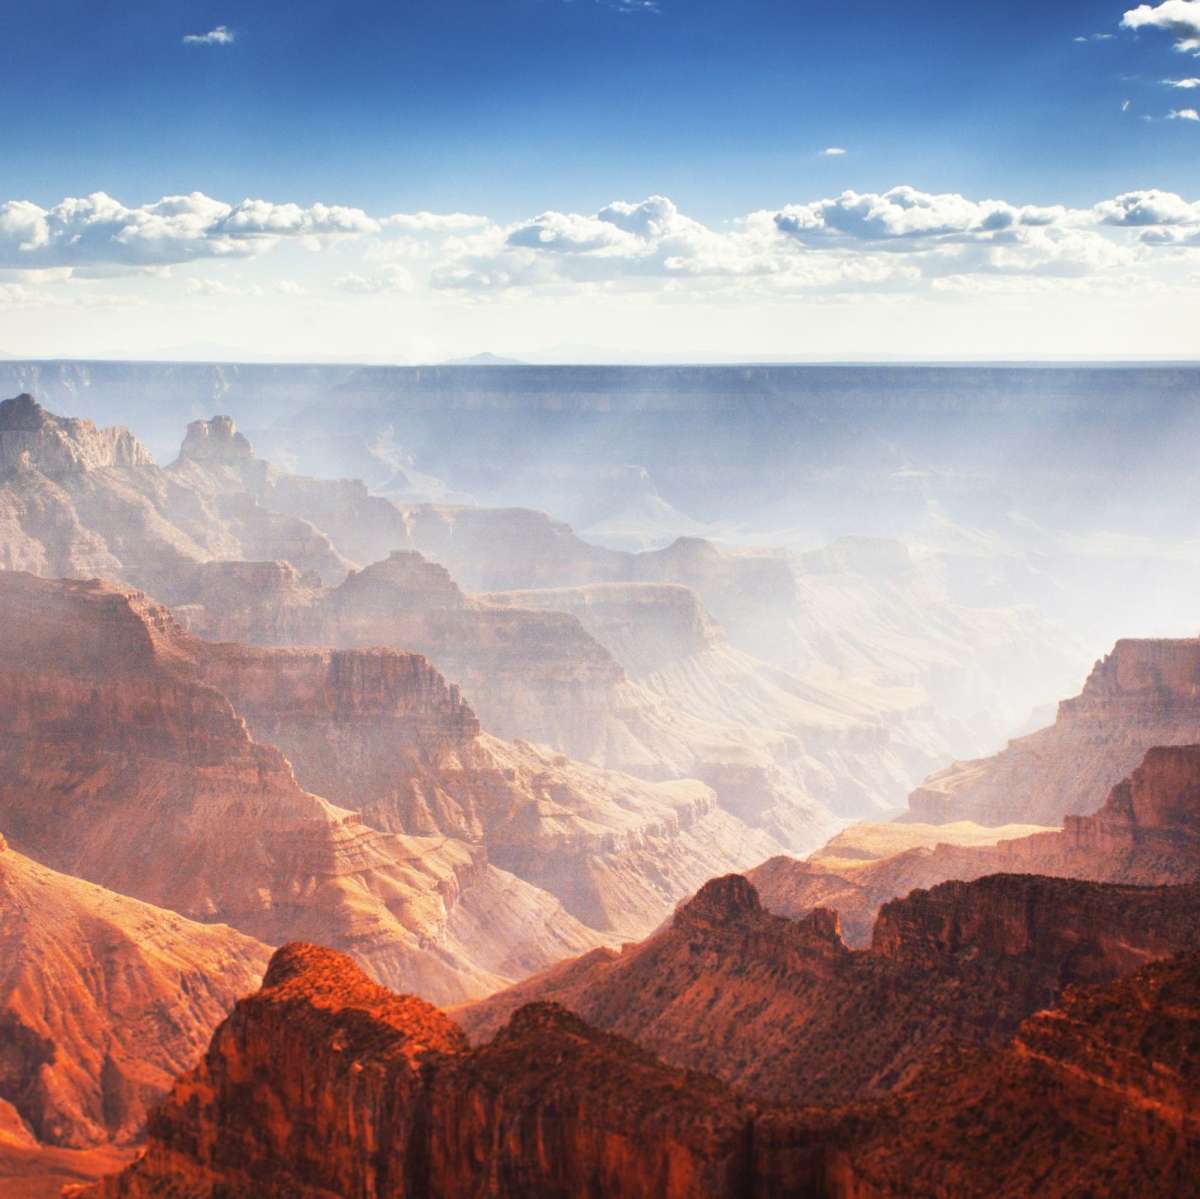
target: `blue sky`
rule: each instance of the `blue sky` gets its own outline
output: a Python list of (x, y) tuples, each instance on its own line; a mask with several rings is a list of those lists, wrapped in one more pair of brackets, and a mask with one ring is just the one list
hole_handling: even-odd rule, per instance
[[(27, 202), (48, 213), (65, 198), (104, 193), (130, 210), (197, 191), (230, 207), (249, 197), (277, 204), (343, 206), (371, 217), (420, 212), (483, 215), (507, 236), (544, 212), (591, 218), (614, 202), (667, 196), (680, 213), (718, 233), (754, 213), (909, 186), (924, 194), (1084, 211), (1124, 194), (1154, 190), (1194, 203), (1200, 196), (1200, 87), (1168, 86), (1200, 76), (1188, 23), (1200, 30), (1200, 0), (1166, 0), (1134, 10), (1128, 3), (812, 2), (805, 0), (443, 0), (437, 3), (187, 3), (46, 1), (3, 6), (0, 57), (11, 113), (4, 135), (0, 201)], [(294, 301), (355, 277), (394, 308), (455, 268), (505, 283), (506, 303), (565, 282), (559, 259), (480, 271), (480, 246), (380, 250), (363, 229), (310, 223), (304, 229), (307, 259), (260, 231), (227, 250), (104, 259), (93, 243), (84, 270), (62, 245), (52, 254), (20, 232), (0, 266), (11, 312), (0, 311), (0, 350), (20, 354), (19, 340), (52, 352), (53, 310), (98, 293), (95, 276), (107, 273), (110, 305), (179, 302), (174, 330), (162, 313), (136, 327), (90, 313), (83, 334), (58, 332), (63, 352), (91, 352), (116, 329), (133, 348), (186, 341), (186, 316), (212, 340), (227, 336), (202, 308), (224, 285), (227, 301), (270, 288)], [(545, 344), (622, 335), (604, 309), (642, 268), (621, 284), (582, 263), (566, 281), (591, 294), (574, 328), (564, 319), (545, 333)], [(1163, 222), (1177, 243), (1155, 268), (1167, 303), (1191, 305), (1190, 214)], [(371, 272), (386, 258), (396, 281), (401, 257), (407, 286), (370, 288)], [(845, 250), (792, 233), (786, 243), (793, 255)], [(1013, 257), (991, 251), (983, 273), (1013, 274)], [(487, 335), (476, 300), (463, 319), (471, 337)], [(571, 252), (610, 257), (629, 248), (592, 242)], [(220, 259), (221, 274), (195, 275), (196, 257)], [(682, 302), (674, 285), (657, 293), (666, 313)], [(455, 339), (434, 331), (430, 316), (431, 353)], [(324, 270), (311, 255), (337, 242)], [(124, 246), (119, 220), (105, 235)], [(808, 273), (827, 291), (827, 272)]]

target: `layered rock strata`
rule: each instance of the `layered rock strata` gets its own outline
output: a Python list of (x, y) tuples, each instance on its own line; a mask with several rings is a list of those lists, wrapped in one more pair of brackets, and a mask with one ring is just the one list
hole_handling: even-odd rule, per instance
[(335, 734), (336, 717), (369, 711), (420, 728), (414, 709), (447, 722), (451, 731), (474, 727), (460, 700), (422, 659), (389, 651), (339, 656), (330, 651), (245, 655), (235, 647), (210, 647), (183, 633), (165, 610), (139, 594), (98, 582), (53, 582), (5, 572), (0, 575), (0, 606), (7, 635), (0, 642), (0, 819), (14, 847), (62, 870), (199, 920), (225, 922), (270, 944), (300, 936), (350, 949), (381, 978), (445, 1001), (483, 992), (597, 942), (599, 937), (566, 913), (554, 897), (488, 862), (485, 846), (441, 835), (413, 836), (383, 832), (298, 785), (290, 764), (276, 746), (254, 739), (228, 697), (209, 681), (260, 689), (314, 731)]

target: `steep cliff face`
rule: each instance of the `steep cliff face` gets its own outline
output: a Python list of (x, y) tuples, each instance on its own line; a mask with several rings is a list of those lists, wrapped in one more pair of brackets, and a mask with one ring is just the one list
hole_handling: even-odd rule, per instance
[(659, 924), (675, 902), (716, 872), (759, 858), (773, 843), (745, 828), (719, 807), (711, 790), (696, 780), (652, 783), (581, 764), (530, 746), (481, 735), (473, 711), (423, 658), (390, 650), (253, 649), (231, 644), (205, 648), (198, 661), (201, 676), (231, 700), (255, 737), (284, 751), (302, 785), (344, 807), (360, 811), (371, 826), (392, 832), (452, 838), (484, 849), (490, 863), (556, 897), (575, 918), (611, 937), (642, 937)]
[(308, 946), (288, 946), (277, 954), (258, 994), (238, 1005), (195, 1072), (183, 1078), (150, 1123), (148, 1151), (136, 1165), (88, 1194), (107, 1199), (139, 1199), (170, 1194), (232, 1199), (313, 1199), (331, 1194), (376, 1199), (424, 1196), (520, 1199), (609, 1195), (640, 1199), (706, 1199), (744, 1194), (751, 1177), (751, 1109), (713, 1082), (667, 1069), (633, 1045), (590, 1028), (564, 1011), (543, 1004), (522, 1010), (492, 1044), (470, 1052), (459, 1029), (435, 1008), (376, 988), (344, 957)]
[(1009, 743), (1006, 749), (993, 757), (956, 764), (930, 777), (909, 797), (909, 812), (917, 820), (973, 819), (989, 825), (1020, 819), (1049, 825), (1093, 810), (1095, 799), (1130, 773), (1151, 746), (1184, 745), (1200, 741), (1200, 639), (1121, 640), (1107, 657), (1096, 664), (1080, 696), (1061, 702), (1055, 725)]
[(635, 1039), (673, 1065), (708, 1071), (755, 1096), (786, 1103), (845, 1102), (889, 1091), (911, 1079), (935, 1045), (948, 1038), (997, 1045), (1030, 1013), (1052, 1002), (1064, 985), (1107, 981), (1154, 958), (1199, 945), (1200, 887), (1134, 888), (1007, 874), (964, 884), (952, 883), (893, 902), (881, 914), (871, 950), (850, 951), (840, 937), (836, 914), (819, 908), (797, 922), (765, 912), (752, 885), (739, 875), (715, 880), (679, 909), (671, 925), (639, 945), (589, 954), (459, 1011), (460, 1022), (474, 1036), (487, 1036), (522, 1003), (553, 999), (598, 1026)]
[(148, 465), (153, 461), (148, 452), (128, 430), (117, 428), (98, 429), (91, 421), (59, 418), (43, 410), (30, 394), (22, 394), (0, 405), (0, 475), (22, 470), (39, 469), (50, 475), (102, 467), (124, 467)]
[(203, 925), (49, 869), (3, 845), (0, 838), (0, 1102), (14, 1114), (14, 1129), (27, 1135), (30, 1148), (52, 1146), (76, 1149), (129, 1140), (141, 1132), (149, 1107), (164, 1095), (178, 1073), (192, 1066), (237, 998), (254, 990), (270, 953), (265, 946), (222, 925)]
[(972, 879), (997, 871), (1026, 871), (1053, 876), (1142, 885), (1174, 884), (1200, 880), (1200, 746), (1152, 747), (1130, 777), (1113, 787), (1101, 809), (1088, 816), (1066, 816), (1063, 829), (1001, 839), (994, 845), (953, 844), (955, 838), (856, 862), (831, 855), (834, 845), (804, 861), (778, 856), (750, 872), (769, 910), (796, 917), (818, 905), (832, 906), (840, 912), (853, 944), (865, 942), (881, 904), (916, 887), (928, 887), (947, 879)]
[[(330, 538), (347, 563), (370, 563), (410, 544), (406, 519), (389, 500), (371, 494), (359, 479), (322, 479), (286, 474), (255, 455), (251, 444), (229, 416), (215, 416), (209, 420), (191, 421), (177, 460), (168, 467), (169, 477), (196, 493), (214, 498), (217, 503), (250, 502), (286, 518), (316, 527)], [(338, 582), (346, 570), (338, 572), (321, 571), (327, 582)], [(244, 558), (268, 558), (282, 555), (247, 553)]]
[(282, 651), (274, 656), (208, 646), (184, 634), (166, 612), (143, 596), (101, 583), (59, 583), (0, 573), (0, 608), (7, 637), (0, 639), (0, 817), (14, 846), (55, 867), (200, 920), (222, 920), (269, 943), (299, 935), (350, 949), (380, 977), (445, 1001), (481, 992), (595, 943), (598, 937), (568, 915), (553, 897), (489, 863), (484, 846), (442, 836), (415, 837), (379, 832), (352, 813), (302, 789), (279, 749), (253, 739), (232, 703), (207, 677), (288, 711), (311, 733), (323, 717), (415, 709), (447, 719), (452, 736), (474, 727), (460, 700), (420, 659), (390, 651), (347, 655)]

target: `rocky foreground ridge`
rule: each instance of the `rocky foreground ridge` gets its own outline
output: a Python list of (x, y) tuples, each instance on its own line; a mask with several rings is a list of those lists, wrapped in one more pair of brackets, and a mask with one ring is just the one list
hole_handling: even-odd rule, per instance
[(905, 1089), (887, 1100), (844, 1108), (790, 1108), (763, 1104), (702, 1075), (670, 1068), (628, 1040), (598, 1031), (554, 1003), (521, 1007), (490, 1043), (471, 1050), (458, 1026), (428, 1004), (379, 989), (341, 954), (292, 944), (276, 953), (259, 994), (240, 1002), (195, 1070), (182, 1078), (151, 1120), (146, 1153), (130, 1168), (84, 1192), (88, 1199), (324, 1199), (331, 1195), (379, 1199), (566, 1199), (894, 1199), (914, 1195), (1012, 1199), (1035, 1192), (1052, 1199), (1085, 1193), (1109, 1199), (1136, 1194), (1195, 1195), (1198, 1075), (1194, 1047), (1200, 1016), (1200, 953), (1174, 957), (1104, 986), (1071, 990), (1059, 1006), (1036, 1014), (994, 1049), (947, 1048)]

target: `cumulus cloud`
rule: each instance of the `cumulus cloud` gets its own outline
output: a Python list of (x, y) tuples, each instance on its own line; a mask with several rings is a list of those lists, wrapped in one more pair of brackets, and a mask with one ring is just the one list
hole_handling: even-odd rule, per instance
[(236, 39), (234, 32), (224, 25), (219, 25), (205, 34), (185, 34), (181, 41), (186, 45), (219, 46), (232, 44)]
[(859, 193), (848, 189), (838, 197), (785, 207), (774, 217), (779, 233), (813, 245), (851, 241), (875, 242), (884, 245), (906, 240), (932, 242), (940, 240), (993, 239), (1022, 227), (1048, 226), (1064, 219), (1066, 209), (1019, 206), (996, 200), (973, 201), (954, 193), (925, 193), (906, 185), (881, 193)]
[(1172, 79), (1165, 79), (1161, 82), (1166, 86), (1177, 89), (1188, 90), (1200, 88), (1200, 77), (1188, 77), (1190, 78)]
[(307, 207), (249, 198), (233, 206), (198, 192), (168, 197), (137, 207), (128, 207), (102, 191), (85, 197), (65, 199), (48, 210), (23, 199), (0, 204), (0, 267), (30, 268), (68, 266), (80, 273), (121, 273), (205, 259), (247, 258), (287, 238), (334, 239), (376, 234), (382, 226), (360, 209), (318, 203)]
[(1124, 13), (1121, 26), (1134, 31), (1145, 28), (1158, 29), (1174, 37), (1176, 49), (1186, 52), (1200, 52), (1200, 0), (1164, 0), (1157, 5), (1143, 4)]
[(1188, 202), (1177, 194), (1156, 189), (1149, 189), (1125, 193), (1096, 205), (1093, 210), (1097, 220), (1103, 224), (1141, 228), (1193, 224), (1200, 224), (1200, 202)]
[(1185, 108), (1181, 109), (1173, 109), (1167, 115), (1167, 119), (1174, 120), (1182, 120), (1192, 122), (1200, 122), (1200, 111), (1194, 108)]
[(1200, 242), (1200, 202), (1154, 188), (1124, 193), (1087, 208), (1029, 204), (900, 186), (880, 193), (853, 191), (756, 211), (710, 225), (690, 217), (665, 195), (614, 201), (592, 212), (550, 210), (506, 224), (471, 214), (423, 212), (377, 216), (357, 207), (319, 203), (304, 205), (258, 198), (229, 203), (195, 192), (131, 208), (101, 192), (45, 208), (24, 199), (0, 204), (0, 283), (49, 282), (70, 290), (69, 278), (168, 271), (177, 264), (199, 264), (182, 287), (195, 296), (300, 294), (295, 284), (272, 280), (267, 266), (255, 267), (255, 291), (234, 283), (244, 272), (224, 272), (219, 264), (238, 263), (284, 244), (329, 250), (338, 268), (317, 263), (304, 268), (311, 294), (381, 295), (427, 288), (484, 295), (519, 291), (549, 295), (621, 291), (679, 296), (757, 292), (761, 295), (886, 293), (931, 287), (935, 280), (956, 280), (944, 288), (965, 290), (964, 279), (994, 277), (1063, 280), (1135, 270), (1157, 259), (1169, 265)]

